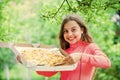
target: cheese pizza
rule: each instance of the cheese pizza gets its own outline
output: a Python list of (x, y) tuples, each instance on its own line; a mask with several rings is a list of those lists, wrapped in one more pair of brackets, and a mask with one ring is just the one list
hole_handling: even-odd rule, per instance
[(29, 49), (23, 50), (21, 51), (21, 55), (24, 61), (27, 61), (25, 62), (29, 65), (28, 66), (32, 65), (33, 66), (39, 65), (48, 66), (55, 66), (55, 65), (63, 62), (64, 58), (64, 56), (63, 55), (59, 53), (55, 53), (54, 51), (50, 51), (49, 49), (45, 49), (42, 48), (38, 49)]

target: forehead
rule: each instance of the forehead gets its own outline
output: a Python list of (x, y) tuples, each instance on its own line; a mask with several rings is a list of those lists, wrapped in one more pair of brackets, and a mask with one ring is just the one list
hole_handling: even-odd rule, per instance
[(77, 22), (72, 20), (72, 21), (67, 22), (64, 26), (64, 29), (68, 29), (75, 28), (80, 28), (80, 27)]

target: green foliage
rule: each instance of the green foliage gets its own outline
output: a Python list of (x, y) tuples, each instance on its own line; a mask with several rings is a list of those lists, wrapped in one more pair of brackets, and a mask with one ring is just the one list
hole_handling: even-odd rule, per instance
[(3, 10), (5, 5), (7, 4), (8, 0), (4, 0), (6, 1), (0, 1), (0, 41), (4, 41), (8, 40), (8, 37), (6, 36), (7, 32), (4, 30), (7, 29), (3, 27), (3, 23), (5, 20), (3, 14)]
[[(65, 16), (70, 13), (76, 13), (82, 16), (88, 26), (90, 32), (94, 39), (94, 40), (106, 54), (110, 57), (112, 64), (111, 68), (107, 69), (104, 69), (98, 68), (95, 80), (119, 80), (119, 73), (120, 69), (119, 64), (120, 49), (119, 51), (120, 46), (119, 42), (115, 46), (114, 42), (115, 30), (119, 30), (114, 23), (110, 21), (112, 17), (120, 7), (119, 4), (119, 0), (69, 0), (50, 0), (47, 2), (39, 0), (29, 0), (31, 1), (25, 0), (11, 0), (13, 1), (7, 0), (3, 0), (0, 4), (0, 43), (1, 41), (8, 42), (15, 42), (19, 43), (23, 42), (28, 43), (36, 43), (59, 46), (58, 37), (61, 22), (64, 17)], [(11, 65), (10, 65), (12, 72), (14, 72), (14, 67), (16, 71), (19, 71), (23, 69), (18, 70), (15, 66), (11, 66), (15, 63), (13, 61), (12, 63), (13, 57), (13, 55), (11, 51), (7, 49), (0, 49), (0, 62), (2, 62), (2, 64), (13, 64)], [(47, 80), (59, 79), (59, 74), (58, 74)], [(0, 74), (2, 73), (3, 76), (3, 67), (5, 66), (1, 66), (0, 69)], [(37, 78), (35, 73), (31, 76), (35, 78), (33, 79), (38, 79), (38, 75), (37, 74)], [(21, 76), (16, 77), (12, 75), (13, 79), (19, 79)], [(41, 77), (40, 75), (40, 79), (45, 79), (45, 77)], [(2, 57), (6, 55), (6, 58)], [(14, 74), (17, 72), (13, 73), (10, 74)]]
[[(0, 68), (0, 73), (3, 72), (3, 71), (5, 67), (5, 66), (9, 64), (9, 68), (11, 69), (15, 63), (15, 60), (14, 55), (11, 51), (10, 49), (6, 48), (0, 48), (0, 65), (1, 63)], [(0, 74), (0, 78), (1, 80), (3, 76)]]
[(119, 77), (120, 73), (119, 72), (120, 68), (119, 64), (120, 56), (119, 52), (120, 53), (119, 47), (120, 49), (120, 44), (116, 44), (118, 45), (111, 46), (108, 50), (108, 53), (110, 57), (111, 63), (111, 68), (107, 69), (98, 69), (97, 73), (96, 78), (95, 80), (99, 80), (97, 79), (104, 80), (119, 80), (120, 79), (120, 75)]
[[(12, 64), (14, 63), (14, 55), (12, 51), (10, 49), (6, 48), (0, 48), (0, 63), (3, 64)], [(2, 68), (1, 70), (4, 68), (4, 65), (2, 66), (1, 64), (1, 69)], [(13, 59), (12, 60), (12, 58), (13, 58)], [(11, 68), (11, 65), (10, 66)]]

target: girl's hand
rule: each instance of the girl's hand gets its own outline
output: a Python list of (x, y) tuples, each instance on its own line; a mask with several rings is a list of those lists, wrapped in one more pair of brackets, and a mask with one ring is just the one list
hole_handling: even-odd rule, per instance
[(17, 55), (16, 58), (18, 62), (22, 64), (22, 63), (21, 59), (19, 55)]
[(65, 65), (69, 65), (73, 64), (77, 62), (81, 59), (81, 54), (83, 53), (73, 53), (65, 57), (62, 63), (56, 65), (56, 66)]
[(79, 61), (81, 58), (82, 53), (73, 53), (69, 55), (73, 60), (75, 63)]

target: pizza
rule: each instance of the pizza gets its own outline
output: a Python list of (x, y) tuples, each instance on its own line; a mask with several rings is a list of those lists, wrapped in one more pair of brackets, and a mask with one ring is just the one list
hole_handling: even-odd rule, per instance
[(47, 49), (39, 48), (41, 49), (29, 49), (23, 50), (21, 51), (21, 55), (23, 59), (27, 64), (29, 66), (34, 66), (38, 65), (41, 66), (39, 65), (44, 66), (55, 66), (57, 64), (62, 63), (65, 57), (61, 54), (51, 50)]

